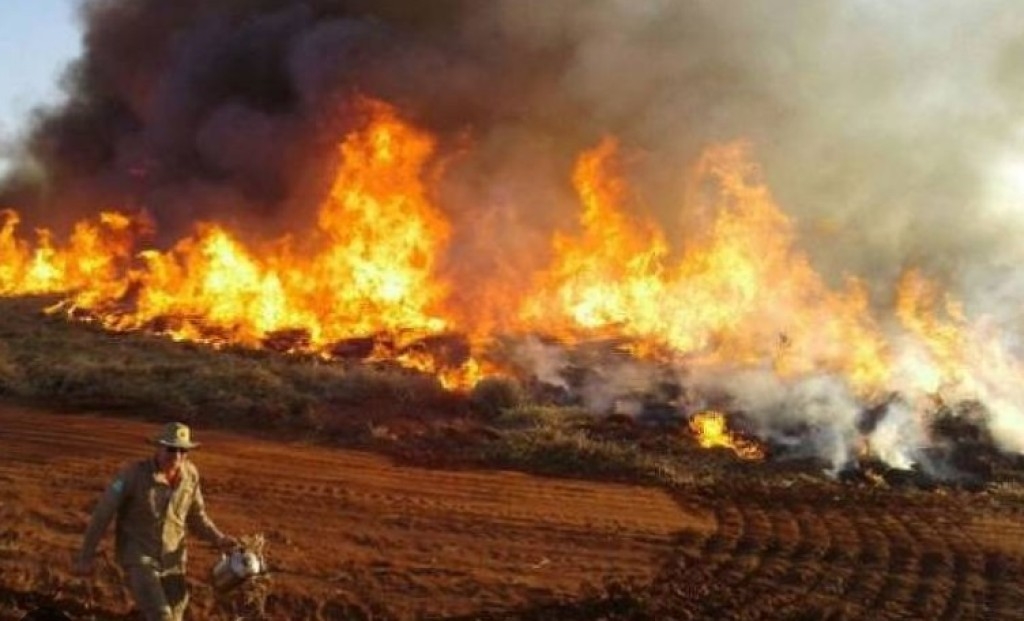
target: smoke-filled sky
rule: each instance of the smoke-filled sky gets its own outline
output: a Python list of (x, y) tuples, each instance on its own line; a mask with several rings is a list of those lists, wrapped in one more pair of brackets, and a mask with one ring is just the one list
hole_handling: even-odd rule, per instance
[[(992, 293), (1019, 299), (1013, 280), (1024, 222), (1024, 143), (1020, 125), (1024, 87), (1024, 14), (1013, 0), (967, 3), (956, 0), (801, 0), (788, 2), (680, 0), (493, 0), (383, 0), (85, 0), (80, 7), (85, 53), (64, 84), (66, 102), (51, 106), (30, 130), (17, 168), (0, 187), (0, 203), (53, 226), (97, 209), (146, 205), (169, 237), (181, 234), (194, 219), (216, 216), (272, 225), (291, 217), (320, 190), (336, 144), (353, 122), (346, 104), (356, 91), (390, 101), (455, 149), (472, 143), (471, 155), (451, 171), (449, 210), (500, 221), (521, 239), (573, 220), (564, 202), (572, 159), (608, 134), (622, 140), (637, 191), (669, 231), (686, 231), (690, 216), (680, 198), (681, 173), (709, 143), (747, 139), (780, 206), (793, 217), (817, 268), (831, 279), (853, 272), (883, 290), (906, 265), (920, 265), (986, 305)], [(4, 74), (9, 89), (27, 72), (48, 71), (31, 66)], [(19, 10), (45, 11), (51, 3), (33, 2)], [(19, 26), (4, 19), (9, 34)]]

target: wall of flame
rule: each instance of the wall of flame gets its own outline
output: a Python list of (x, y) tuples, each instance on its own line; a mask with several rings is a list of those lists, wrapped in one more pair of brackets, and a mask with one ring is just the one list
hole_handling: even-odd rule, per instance
[(688, 180), (687, 204), (709, 214), (709, 224), (695, 234), (672, 231), (647, 216), (621, 168), (621, 146), (610, 136), (582, 154), (567, 175), (578, 204), (578, 222), (550, 237), (550, 264), (527, 274), (528, 285), (505, 289), (494, 281), (474, 300), (444, 269), (454, 225), (435, 201), (443, 170), (431, 166), (438, 156), (435, 138), (405, 119), (397, 108), (382, 101), (363, 99), (358, 103), (368, 121), (339, 139), (340, 163), (312, 230), (288, 230), (276, 238), (256, 240), (222, 222), (206, 222), (165, 250), (146, 246), (153, 228), (144, 212), (105, 211), (96, 219), (77, 222), (67, 239), (57, 240), (49, 230), (21, 231), (16, 210), (0, 211), (0, 291), (4, 296), (49, 293), (65, 296), (60, 309), (97, 320), (113, 331), (156, 329), (174, 338), (260, 345), (269, 335), (286, 330), (303, 330), (302, 348), (330, 355), (331, 345), (343, 339), (372, 337), (402, 344), (433, 335), (459, 334), (470, 340), (471, 354), (457, 363), (395, 347), (375, 353), (438, 375), (451, 388), (465, 388), (502, 368), (487, 356), (488, 343), (501, 333), (540, 333), (567, 343), (610, 337), (626, 339), (634, 356), (674, 361), (692, 367), (762, 368), (784, 379), (827, 373), (841, 378), (858, 397), (868, 402), (898, 388), (903, 394), (934, 394), (941, 391), (987, 399), (1011, 425), (1020, 416), (1016, 398), (1002, 387), (1006, 378), (1021, 378), (1020, 363), (999, 335), (965, 316), (961, 307), (918, 270), (906, 269), (893, 304), (897, 321), (875, 319), (865, 285), (852, 275), (841, 289), (830, 288), (798, 247), (794, 227), (763, 182), (749, 147), (737, 142), (708, 149), (685, 174)]

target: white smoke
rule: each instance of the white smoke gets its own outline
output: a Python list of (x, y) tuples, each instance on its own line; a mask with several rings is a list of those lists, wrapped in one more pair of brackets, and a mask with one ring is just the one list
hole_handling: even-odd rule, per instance
[(492, 20), (479, 36), (500, 35), (529, 50), (565, 44), (571, 51), (567, 62), (557, 68), (537, 106), (568, 100), (586, 113), (582, 122), (652, 152), (648, 195), (673, 227), (686, 217), (676, 202), (680, 168), (708, 143), (750, 138), (775, 195), (815, 244), (808, 246), (819, 268), (836, 277), (848, 272), (871, 278), (877, 292), (887, 291), (893, 277), (909, 263), (955, 278), (972, 265), (985, 265), (994, 257), (1021, 256), (1015, 240), (1024, 229), (1019, 213), (1009, 216), (990, 200), (995, 168), (1006, 156), (1023, 153), (1014, 128), (1021, 126), (1024, 15), (1013, 1), (964, 4), (953, 0), (915, 0), (891, 3), (858, 0), (789, 2), (784, 9), (755, 0), (718, 3), (665, 1), (637, 3), (608, 0), (548, 3), (515, 1), (488, 4)]
[(924, 424), (920, 413), (902, 403), (889, 403), (883, 415), (870, 435), (868, 440), (871, 453), (890, 466), (901, 469), (909, 469), (921, 462), (921, 452), (931, 444), (928, 432)]
[(860, 436), (857, 430), (857, 422), (863, 408), (855, 399), (844, 382), (835, 376), (817, 375), (792, 381), (781, 378), (770, 369), (742, 370), (715, 369), (694, 373), (690, 379), (697, 393), (727, 395), (732, 399), (728, 409), (741, 412), (755, 426), (751, 431), (759, 437), (788, 448), (794, 457), (817, 457), (829, 464), (831, 472), (837, 472), (850, 463), (855, 456)]
[(569, 387), (564, 376), (564, 371), (568, 363), (566, 350), (562, 346), (543, 342), (535, 336), (529, 336), (513, 346), (512, 361), (523, 368), (529, 369), (538, 380), (549, 385), (565, 389)]

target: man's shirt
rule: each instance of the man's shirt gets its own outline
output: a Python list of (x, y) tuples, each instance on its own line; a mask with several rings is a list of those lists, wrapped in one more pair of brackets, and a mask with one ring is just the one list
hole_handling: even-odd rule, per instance
[(82, 545), (82, 559), (91, 559), (111, 520), (116, 517), (115, 536), (115, 552), (118, 563), (124, 567), (139, 564), (153, 565), (163, 571), (184, 570), (187, 555), (184, 540), (187, 528), (192, 527), (200, 537), (214, 544), (224, 537), (206, 513), (198, 471), (191, 462), (183, 463), (174, 486), (157, 467), (154, 459), (150, 458), (131, 464), (119, 473), (105, 491), (93, 513)]

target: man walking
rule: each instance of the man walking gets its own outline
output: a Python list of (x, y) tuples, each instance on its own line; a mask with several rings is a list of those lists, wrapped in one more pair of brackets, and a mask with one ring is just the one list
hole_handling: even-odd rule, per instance
[(223, 534), (206, 514), (197, 467), (187, 460), (187, 453), (200, 445), (192, 441), (190, 428), (181, 423), (169, 423), (153, 441), (157, 448), (154, 456), (131, 464), (121, 471), (105, 491), (93, 513), (74, 567), (75, 574), (86, 576), (93, 575), (95, 551), (109, 524), (116, 516), (115, 537), (115, 556), (124, 571), (132, 597), (147, 621), (181, 621), (188, 602), (185, 574), (186, 556), (185, 535), (188, 528), (194, 529), (200, 537), (227, 552), (238, 544), (236, 540)]

